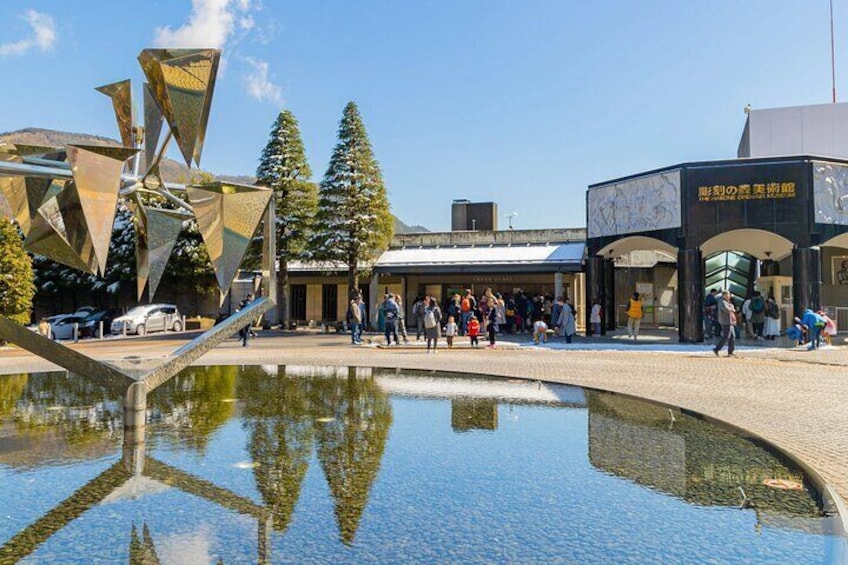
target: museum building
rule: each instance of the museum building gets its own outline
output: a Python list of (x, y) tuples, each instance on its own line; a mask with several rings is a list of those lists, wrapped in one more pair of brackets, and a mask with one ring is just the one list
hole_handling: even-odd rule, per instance
[(604, 329), (615, 329), (617, 311), (637, 285), (621, 293), (619, 258), (638, 250), (650, 250), (677, 264), (675, 270), (660, 283), (654, 274), (647, 302), (649, 307), (676, 304), (676, 322), (681, 342), (699, 342), (704, 340), (702, 302), (710, 288), (729, 289), (740, 303), (754, 289), (775, 297), (782, 310), (782, 328), (807, 308), (828, 307), (843, 329), (848, 322), (848, 310), (838, 307), (848, 304), (848, 159), (848, 104), (823, 105), (750, 111), (739, 148), (738, 159), (684, 163), (591, 185), (586, 192), (587, 254), (585, 265), (587, 297), (600, 299), (605, 307)]

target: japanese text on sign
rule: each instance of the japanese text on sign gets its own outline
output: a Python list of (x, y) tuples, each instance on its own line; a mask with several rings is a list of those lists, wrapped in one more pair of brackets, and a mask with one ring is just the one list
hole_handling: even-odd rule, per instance
[(735, 201), (792, 198), (796, 197), (796, 182), (770, 183), (764, 183), (728, 185), (699, 186), (698, 191), (698, 202)]

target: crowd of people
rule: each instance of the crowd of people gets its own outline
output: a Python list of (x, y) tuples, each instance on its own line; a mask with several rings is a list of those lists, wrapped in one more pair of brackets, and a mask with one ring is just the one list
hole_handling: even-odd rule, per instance
[[(568, 297), (554, 297), (517, 291), (514, 295), (495, 292), (489, 287), (478, 297), (469, 289), (451, 294), (440, 304), (435, 296), (418, 295), (412, 305), (407, 324), (407, 311), (399, 294), (386, 293), (377, 311), (387, 345), (409, 344), (414, 331), (416, 341), (426, 340), (427, 352), (437, 352), (440, 337), (444, 336), (447, 347), (452, 348), (459, 338), (467, 337), (472, 347), (478, 347), (480, 338), (486, 338), (488, 348), (495, 348), (498, 336), (524, 333), (531, 334), (535, 343), (546, 343), (551, 336), (564, 338), (570, 344), (576, 332), (576, 310)], [(763, 296), (760, 291), (754, 291), (744, 300), (735, 299), (730, 292), (712, 289), (705, 298), (703, 309), (706, 340), (717, 340), (713, 350), (716, 355), (727, 345), (728, 355), (733, 356), (736, 339), (775, 340), (782, 334), (780, 308), (773, 295)], [(821, 342), (836, 334), (836, 323), (823, 311), (808, 310), (784, 332), (797, 345), (806, 344), (811, 349), (818, 348)], [(346, 318), (353, 344), (360, 344), (367, 319), (366, 306), (360, 294), (350, 302)], [(635, 291), (628, 299), (625, 309), (628, 337), (637, 340), (645, 310), (642, 297)], [(602, 307), (598, 299), (592, 301), (587, 330), (589, 334), (600, 335), (603, 316)]]
[[(776, 340), (781, 334), (781, 310), (772, 293), (764, 297), (760, 291), (755, 291), (742, 301), (734, 298), (730, 291), (719, 292), (718, 289), (711, 289), (705, 299), (703, 313), (705, 338), (718, 340), (713, 350), (717, 356), (726, 344), (729, 356), (734, 356), (735, 340), (744, 338), (751, 340)], [(809, 349), (817, 349), (823, 340), (828, 342), (837, 332), (836, 324), (822, 308), (817, 311), (807, 308), (800, 318), (795, 317), (792, 325), (785, 330), (785, 335), (793, 342), (793, 346), (807, 345)]]
[[(478, 297), (469, 289), (450, 295), (440, 304), (436, 297), (419, 295), (411, 306), (409, 325), (406, 319), (407, 314), (400, 295), (386, 292), (378, 310), (378, 326), (382, 326), (387, 345), (409, 343), (413, 330), (416, 341), (427, 340), (427, 351), (436, 352), (440, 336), (444, 336), (448, 347), (453, 347), (456, 338), (467, 337), (472, 347), (478, 347), (481, 335), (489, 341), (486, 347), (495, 348), (498, 335), (531, 333), (536, 341), (547, 341), (549, 334), (561, 336), (570, 344), (576, 332), (576, 310), (568, 297), (552, 297), (520, 291), (514, 295), (495, 292), (489, 287)], [(366, 319), (365, 306), (361, 295), (350, 301), (346, 321), (351, 330), (351, 344), (359, 344)], [(600, 306), (596, 300), (592, 312), (595, 331), (600, 332)]]

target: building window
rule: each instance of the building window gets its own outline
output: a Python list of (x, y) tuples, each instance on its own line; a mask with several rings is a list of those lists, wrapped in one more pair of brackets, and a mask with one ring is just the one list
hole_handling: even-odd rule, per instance
[(322, 321), (337, 321), (338, 301), (338, 286), (335, 284), (324, 284), (322, 287)]
[(305, 284), (296, 284), (291, 286), (291, 319), (298, 321), (306, 321), (306, 306), (307, 288)]

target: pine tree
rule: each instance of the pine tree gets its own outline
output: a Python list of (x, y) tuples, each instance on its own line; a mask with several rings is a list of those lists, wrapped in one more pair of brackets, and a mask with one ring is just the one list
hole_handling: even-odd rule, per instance
[(393, 234), (393, 221), (379, 165), (374, 156), (367, 133), (356, 104), (350, 101), (345, 108), (338, 132), (338, 142), (333, 151), (328, 168), (320, 185), (318, 210), (314, 226), (315, 234), (310, 241), (310, 252), (315, 259), (344, 262), (348, 267), (348, 283), (351, 295), (358, 293), (358, 280), (360, 273), (360, 263), (372, 260), (386, 248)]
[(21, 237), (16, 226), (6, 218), (0, 218), (0, 315), (22, 324), (30, 323), (30, 316), (35, 290), (31, 260), (28, 254), (24, 251)]
[(268, 143), (263, 151), (256, 174), (257, 178), (256, 184), (273, 189), (275, 196), (277, 258), (279, 265), (278, 292), (280, 319), (285, 328), (288, 324), (288, 294), (289, 288), (288, 261), (304, 258), (304, 252), (317, 205), (317, 188), (309, 180), (312, 173), (307, 161), (297, 120), (289, 110), (282, 110), (272, 127)]

